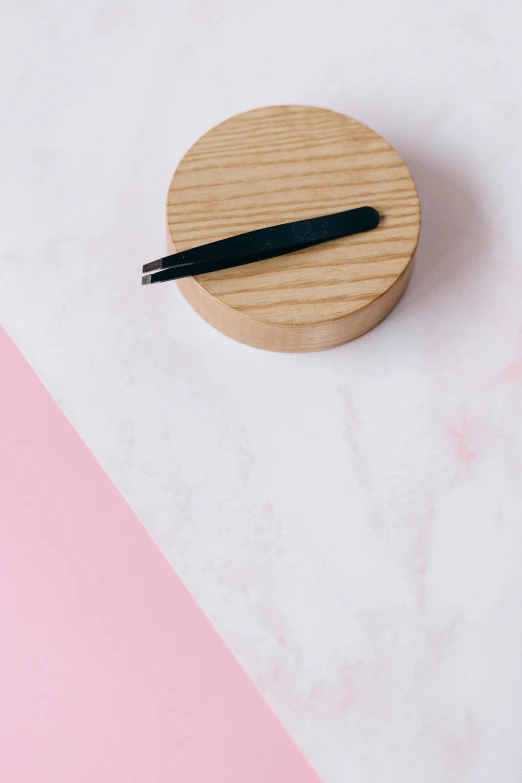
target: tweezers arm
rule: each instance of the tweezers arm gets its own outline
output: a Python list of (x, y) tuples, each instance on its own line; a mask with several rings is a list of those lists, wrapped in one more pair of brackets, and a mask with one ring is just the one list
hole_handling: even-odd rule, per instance
[(213, 242), (162, 258), (144, 266), (142, 284), (159, 282), (207, 273), (283, 255), (308, 247), (338, 238), (375, 229), (379, 222), (379, 213), (372, 207), (366, 206), (346, 211), (319, 217), (287, 223), (256, 230)]

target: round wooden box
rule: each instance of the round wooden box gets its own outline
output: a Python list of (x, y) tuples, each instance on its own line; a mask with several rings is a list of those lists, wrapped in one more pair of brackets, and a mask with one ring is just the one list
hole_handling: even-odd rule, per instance
[(167, 219), (169, 252), (174, 252), (263, 227), (324, 215), (366, 205), (377, 208), (382, 218), (377, 230), (350, 236), (287, 255), (178, 281), (183, 296), (208, 323), (235, 340), (263, 349), (292, 352), (319, 350), (340, 345), (367, 332), (388, 315), (404, 292), (410, 278), (420, 230), (420, 206), (416, 187), (406, 165), (394, 149), (380, 136), (360, 122), (338, 113), (318, 108), (288, 105), (258, 109), (235, 116), (215, 127), (198, 140), (178, 165), (168, 192)]

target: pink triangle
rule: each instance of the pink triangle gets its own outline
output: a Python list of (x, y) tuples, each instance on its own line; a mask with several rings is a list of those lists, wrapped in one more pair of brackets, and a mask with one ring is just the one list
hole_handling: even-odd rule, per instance
[(316, 776), (178, 578), (121, 495), (6, 334), (0, 329), (0, 622), (2, 637), (0, 648), (0, 780), (13, 783), (318, 783)]

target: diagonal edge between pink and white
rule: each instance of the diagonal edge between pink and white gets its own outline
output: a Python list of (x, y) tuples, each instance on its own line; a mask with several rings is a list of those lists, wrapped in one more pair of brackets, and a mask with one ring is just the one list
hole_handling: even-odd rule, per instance
[(12, 783), (113, 783), (117, 781), (162, 783), (319, 783), (318, 777), (181, 582), (123, 497), (0, 325), (0, 650), (1, 736), (0, 780)]

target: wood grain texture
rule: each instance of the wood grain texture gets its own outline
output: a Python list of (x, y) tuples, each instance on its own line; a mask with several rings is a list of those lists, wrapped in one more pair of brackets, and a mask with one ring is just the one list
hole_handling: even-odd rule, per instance
[(225, 121), (199, 139), (181, 161), (169, 187), (167, 207), (167, 232), (169, 249), (179, 251), (254, 229), (368, 205), (375, 207), (382, 217), (379, 227), (374, 231), (337, 240), (281, 257), (178, 281), (182, 294), (206, 321), (230, 337), (253, 346), (277, 351), (306, 351), (333, 347), (359, 336), (380, 322), (398, 302), (408, 283), (420, 229), (420, 208), (417, 190), (408, 169), (395, 150), (375, 132), (355, 120), (332, 111), (304, 106), (277, 106), (250, 111)]

